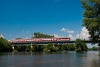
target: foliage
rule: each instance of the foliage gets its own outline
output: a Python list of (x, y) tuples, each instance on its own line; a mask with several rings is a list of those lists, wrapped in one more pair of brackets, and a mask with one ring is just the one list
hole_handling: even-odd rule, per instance
[(68, 51), (74, 51), (75, 49), (75, 48), (74, 44), (64, 44), (54, 45), (51, 43), (44, 45), (40, 45), (32, 44), (32, 49), (30, 44), (18, 46), (15, 46), (15, 50), (19, 52), (29, 52), (30, 51), (35, 52), (39, 52), (43, 51), (46, 52), (50, 52), (63, 51), (63, 50)]
[(99, 41), (100, 37), (100, 0), (81, 0), (82, 6), (84, 9), (83, 18), (84, 16), (83, 20), (83, 24), (82, 25), (86, 27), (88, 30), (90, 35), (90, 39), (94, 45), (96, 42), (99, 42), (99, 44), (98, 44), (100, 47), (100, 41)]
[(57, 46), (59, 49), (59, 51), (64, 51), (62, 50), (70, 51), (74, 51), (75, 49), (75, 48), (74, 44), (61, 44)]
[(80, 39), (76, 39), (75, 44), (75, 48), (76, 52), (82, 52), (87, 51), (87, 48), (88, 50), (86, 43), (82, 40)]
[(43, 51), (43, 47), (39, 45), (33, 44), (32, 47), (32, 52), (38, 52)]
[(62, 45), (61, 46), (60, 44), (56, 46), (60, 49), (58, 50), (60, 51), (64, 50), (62, 49)]
[(33, 45), (32, 43), (32, 48), (30, 44), (18, 46), (15, 46), (15, 50), (17, 50), (19, 52), (30, 52), (28, 51), (37, 52), (41, 52), (42, 51), (47, 52), (51, 52), (64, 51), (75, 51), (75, 45), (73, 44), (64, 44), (54, 45), (51, 43), (43, 45), (38, 45), (34, 43)]
[(27, 52), (31, 51), (31, 45), (28, 45), (27, 43), (25, 51)]
[(38, 32), (33, 33), (35, 34), (31, 34), (35, 36), (31, 38), (53, 38), (55, 36), (45, 34)]
[(73, 44), (69, 44), (67, 48), (69, 49), (67, 50), (74, 51), (75, 49), (75, 45)]
[(95, 47), (95, 46), (91, 48), (88, 48), (88, 50), (98, 51), (99, 49), (99, 47)]
[(9, 52), (13, 51), (12, 46), (6, 39), (2, 38), (0, 38), (0, 52)]
[(19, 52), (25, 52), (26, 50), (27, 45), (26, 47), (26, 45), (22, 45), (20, 46), (16, 46), (15, 49), (16, 50)]
[(15, 38), (15, 40), (18, 40), (23, 38)]
[(54, 45), (50, 43), (46, 45), (44, 45), (44, 50), (43, 51), (45, 52), (50, 51), (51, 52), (58, 51), (60, 49), (58, 47), (54, 46), (52, 46)]
[(92, 50), (97, 51), (95, 50), (99, 50), (99, 48), (97, 47), (92, 47)]
[(30, 51), (35, 52), (43, 51), (43, 46), (34, 44), (32, 44), (32, 46), (29, 44), (25, 45), (15, 46), (15, 50), (19, 52), (32, 52)]

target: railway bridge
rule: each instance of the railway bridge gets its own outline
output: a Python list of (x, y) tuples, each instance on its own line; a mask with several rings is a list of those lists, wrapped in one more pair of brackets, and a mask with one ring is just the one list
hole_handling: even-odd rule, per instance
[[(71, 44), (75, 43), (75, 41), (71, 41), (70, 38), (37, 38), (33, 39), (26, 39), (12, 40), (8, 41), (12, 44), (14, 50), (14, 46), (28, 45), (31, 45), (32, 48), (32, 45), (36, 44), (37, 45), (44, 45), (50, 43), (52, 43), (54, 45), (67, 44)], [(87, 43), (91, 43), (91, 41), (84, 41)]]

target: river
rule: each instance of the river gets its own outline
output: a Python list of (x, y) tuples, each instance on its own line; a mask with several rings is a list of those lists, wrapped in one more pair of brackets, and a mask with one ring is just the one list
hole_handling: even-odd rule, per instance
[(100, 57), (98, 55), (98, 51), (89, 51), (86, 53), (77, 53), (72, 51), (66, 52), (68, 51), (63, 51), (63, 52), (47, 53), (42, 53), (42, 52), (40, 53), (36, 52), (38, 53), (23, 52), (17, 52), (13, 53), (15, 52), (9, 53), (4, 53), (0, 54), (0, 67), (100, 67)]

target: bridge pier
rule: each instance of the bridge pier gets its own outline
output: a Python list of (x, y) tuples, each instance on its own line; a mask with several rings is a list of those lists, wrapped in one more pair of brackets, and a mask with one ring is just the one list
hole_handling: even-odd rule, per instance
[(54, 47), (55, 47), (54, 43), (53, 46)]
[(32, 53), (32, 49), (33, 47), (31, 42), (31, 50), (30, 50)]
[(31, 44), (31, 50), (33, 47), (31, 42)]
[(12, 45), (12, 49), (14, 50), (14, 45)]

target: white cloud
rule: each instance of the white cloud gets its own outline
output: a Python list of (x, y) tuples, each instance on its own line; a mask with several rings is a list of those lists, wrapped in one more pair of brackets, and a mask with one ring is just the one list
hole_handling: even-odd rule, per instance
[(70, 33), (74, 33), (74, 31), (64, 28), (62, 28), (61, 31), (66, 32), (72, 34)]
[(80, 38), (80, 34), (77, 34), (76, 36), (76, 40), (78, 38)]
[(89, 36), (89, 31), (84, 27), (83, 27), (80, 33), (75, 36), (74, 36), (71, 34), (75, 32), (74, 31), (64, 28), (61, 29), (62, 32), (66, 32), (69, 33), (68, 38), (69, 36), (71, 40), (74, 40), (78, 38), (82, 39), (89, 40), (90, 34)]
[(29, 31), (22, 31), (22, 33), (29, 33)]
[(4, 38), (4, 37), (0, 32), (0, 38)]
[(67, 29), (63, 28), (60, 30), (65, 32)]
[(70, 37), (71, 40), (75, 40), (75, 39), (72, 34), (69, 34), (68, 37)]
[(54, 38), (55, 37), (59, 38), (58, 34), (54, 34)]
[(90, 35), (89, 35), (88, 31), (89, 32), (85, 27), (83, 27), (81, 32), (75, 36), (77, 37), (75, 38), (79, 38), (88, 40)]
[(84, 27), (83, 27), (80, 33), (76, 35), (76, 37), (71, 34), (75, 32), (70, 30), (69, 30), (65, 28), (62, 28), (61, 31), (69, 33), (68, 38), (69, 36), (71, 40), (74, 40), (78, 38), (82, 39), (89, 40), (90, 34), (89, 36), (89, 31)]

